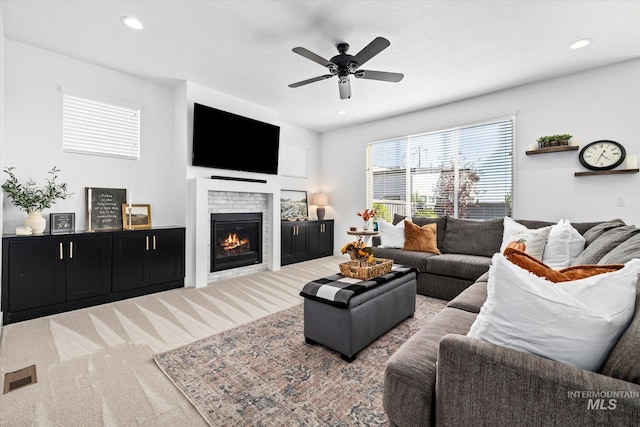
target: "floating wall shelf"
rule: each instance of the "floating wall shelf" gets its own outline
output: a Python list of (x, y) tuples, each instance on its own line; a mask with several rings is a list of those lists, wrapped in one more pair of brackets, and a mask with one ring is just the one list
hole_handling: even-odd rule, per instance
[(575, 172), (575, 176), (583, 176), (600, 175), (623, 174), (632, 173), (636, 173), (640, 172), (640, 169), (635, 168), (637, 169), (629, 169), (611, 170), (599, 171), (579, 172)]
[(557, 152), (568, 151), (574, 151), (579, 149), (579, 146), (575, 145), (577, 146), (564, 146), (548, 147), (540, 148), (533, 150), (526, 151), (526, 155), (540, 154)]

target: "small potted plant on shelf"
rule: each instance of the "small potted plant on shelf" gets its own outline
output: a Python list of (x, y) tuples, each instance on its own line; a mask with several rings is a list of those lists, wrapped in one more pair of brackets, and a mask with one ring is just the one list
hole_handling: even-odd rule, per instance
[(537, 139), (538, 144), (538, 148), (542, 148), (558, 146), (562, 146), (569, 145), (569, 140), (573, 136), (569, 134), (561, 134), (559, 135), (555, 135), (543, 136)]
[(19, 182), (14, 173), (14, 167), (8, 167), (3, 170), (10, 176), (1, 186), (2, 190), (15, 206), (24, 211), (29, 215), (24, 222), (25, 227), (29, 227), (36, 234), (42, 233), (46, 227), (46, 220), (42, 215), (42, 210), (49, 208), (59, 199), (65, 199), (74, 194), (67, 191), (67, 183), (60, 183), (56, 182), (58, 169), (55, 165), (49, 172), (50, 176), (47, 180), (45, 185), (41, 187), (37, 187), (35, 182), (30, 178), (23, 184)]

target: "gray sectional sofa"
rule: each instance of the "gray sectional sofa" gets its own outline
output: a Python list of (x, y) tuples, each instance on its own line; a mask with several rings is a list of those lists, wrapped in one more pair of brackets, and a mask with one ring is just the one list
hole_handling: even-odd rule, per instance
[[(419, 268), (418, 293), (450, 300), (446, 308), (402, 345), (388, 360), (384, 376), (383, 405), (392, 426), (449, 426), (472, 425), (501, 426), (529, 426), (640, 425), (640, 285), (637, 291), (634, 317), (598, 372), (586, 371), (552, 360), (492, 344), (486, 341), (466, 336), (487, 297), (488, 269), (492, 259), (488, 255), (447, 253), (464, 242), (469, 245), (476, 241), (493, 242), (495, 253), (499, 250), (502, 233), (498, 220), (467, 227), (458, 220), (448, 218), (431, 220), (438, 222), (438, 232), (442, 224), (442, 255), (404, 253), (399, 249), (374, 250), (376, 256), (387, 257)], [(584, 264), (601, 264), (624, 263), (633, 258), (640, 258), (640, 229), (615, 221), (571, 224), (586, 238), (586, 247), (578, 260)], [(537, 228), (554, 224), (549, 222), (520, 220), (527, 228)], [(437, 263), (430, 266), (439, 256), (450, 259), (448, 269), (441, 269)], [(494, 235), (485, 237), (469, 234), (471, 230), (489, 230)], [(447, 236), (449, 223), (453, 225), (454, 234)], [(452, 236), (459, 241), (445, 244), (446, 239)], [(461, 263), (455, 267), (454, 259)]]
[[(379, 246), (380, 239), (375, 237), (372, 240), (374, 256), (393, 260), (397, 263), (414, 267), (419, 271), (417, 282), (419, 294), (450, 300), (474, 283), (476, 279), (489, 270), (492, 255), (499, 251), (503, 237), (503, 219), (484, 221), (475, 221), (446, 217), (428, 218), (414, 217), (411, 221), (420, 226), (433, 223), (437, 223), (437, 245), (442, 253), (438, 255), (427, 252), (405, 251), (400, 248), (387, 248)], [(551, 222), (526, 220), (517, 220), (523, 225), (529, 228), (539, 228), (556, 224)], [(571, 224), (583, 235), (588, 229), (603, 222), (603, 221)], [(395, 226), (406, 217), (396, 214), (392, 222)], [(622, 220), (612, 220), (621, 223)]]

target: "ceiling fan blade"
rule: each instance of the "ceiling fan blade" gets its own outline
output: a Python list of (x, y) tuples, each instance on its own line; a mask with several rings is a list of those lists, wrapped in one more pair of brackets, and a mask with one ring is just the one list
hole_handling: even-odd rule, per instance
[(316, 54), (303, 47), (296, 47), (291, 50), (300, 55), (317, 63), (326, 67), (336, 67), (336, 65), (324, 58), (323, 58)]
[(312, 78), (294, 83), (288, 85), (288, 87), (292, 88), (296, 88), (304, 85), (323, 80), (334, 76), (331, 74), (327, 74), (329, 75), (324, 75)]
[(344, 77), (346, 78), (340, 78), (339, 82), (339, 86), (340, 98), (343, 99), (349, 99), (351, 96), (351, 90), (350, 81), (348, 77)]
[(376, 80), (392, 82), (398, 82), (402, 80), (405, 75), (401, 73), (387, 72), (368, 70), (359, 70), (354, 74), (356, 78)]
[(390, 46), (390, 42), (386, 39), (382, 37), (377, 37), (359, 52), (355, 55), (354, 60), (358, 65), (358, 66), (362, 66), (363, 64), (389, 46)]

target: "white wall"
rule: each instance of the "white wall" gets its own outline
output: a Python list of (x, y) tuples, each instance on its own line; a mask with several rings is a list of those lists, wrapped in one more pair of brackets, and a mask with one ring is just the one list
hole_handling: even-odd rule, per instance
[[(640, 154), (640, 59), (507, 90), (413, 113), (325, 133), (321, 137), (322, 188), (332, 196), (332, 206), (336, 220), (336, 249), (348, 239), (343, 230), (361, 223), (355, 213), (367, 207), (365, 193), (366, 176), (365, 147), (367, 142), (424, 131), (437, 130), (446, 127), (516, 113), (514, 177), (514, 217), (554, 221), (564, 217), (574, 221), (583, 221), (621, 218), (631, 224), (640, 224), (640, 174), (633, 174), (575, 177), (573, 172), (586, 170), (578, 162), (578, 151), (526, 156), (525, 151), (542, 135), (571, 133), (581, 146), (598, 139), (610, 139), (622, 143), (629, 154)], [(626, 207), (616, 207), (616, 195), (625, 195)]]
[[(0, 165), (3, 165), (4, 153), (4, 97), (4, 69), (5, 43), (3, 23), (2, 5), (0, 3)], [(0, 236), (3, 232), (3, 209), (0, 209)], [(2, 335), (2, 310), (0, 309), (0, 338)], [(0, 194), (0, 201), (3, 200), (3, 194)], [(2, 302), (2, 297), (0, 294), (0, 307)], [(0, 257), (2, 255), (0, 246)]]
[[(176, 203), (177, 194), (184, 189), (175, 181), (174, 142), (174, 106), (172, 89), (135, 77), (10, 40), (5, 41), (5, 139), (2, 166), (16, 166), (15, 173), (21, 181), (29, 176), (41, 184), (47, 176), (47, 172), (55, 165), (60, 169), (59, 179), (68, 183), (69, 190), (75, 194), (69, 199), (59, 201), (44, 213), (46, 218), (49, 212), (74, 212), (76, 216), (76, 229), (86, 229), (86, 219), (84, 187), (126, 188), (133, 192), (134, 203), (151, 203), (153, 225), (184, 225), (183, 206)], [(142, 105), (141, 136), (141, 155), (138, 161), (62, 152), (62, 101), (60, 86), (67, 86), (97, 94)], [(18, 210), (5, 196), (3, 225), (5, 233), (13, 233), (25, 218), (25, 214)]]

